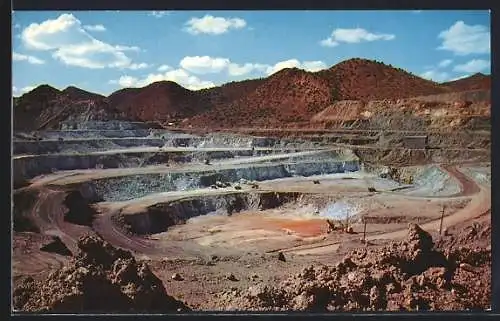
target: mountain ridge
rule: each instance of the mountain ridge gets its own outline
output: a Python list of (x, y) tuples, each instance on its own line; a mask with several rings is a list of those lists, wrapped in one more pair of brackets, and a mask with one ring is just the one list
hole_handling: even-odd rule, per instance
[[(285, 68), (265, 78), (251, 79), (227, 83), (216, 87), (192, 91), (172, 81), (159, 81), (140, 88), (124, 88), (105, 96), (70, 86), (61, 91), (47, 84), (41, 85), (29, 92), (15, 99), (14, 124), (16, 129), (37, 128), (45, 123), (38, 118), (49, 119), (53, 117), (59, 121), (66, 117), (78, 119), (75, 113), (86, 113), (86, 119), (96, 119), (103, 120), (115, 118), (151, 122), (182, 122), (186, 125), (224, 127), (255, 125), (273, 125), (309, 121), (312, 116), (323, 110), (336, 101), (347, 100), (359, 100), (364, 101), (405, 98), (479, 89), (491, 86), (491, 75), (475, 74), (469, 77), (450, 82), (438, 83), (424, 79), (399, 68), (376, 61), (358, 58), (353, 58), (341, 62), (327, 69), (315, 72), (310, 72), (296, 68)], [(56, 125), (55, 121), (49, 122), (49, 127)]]

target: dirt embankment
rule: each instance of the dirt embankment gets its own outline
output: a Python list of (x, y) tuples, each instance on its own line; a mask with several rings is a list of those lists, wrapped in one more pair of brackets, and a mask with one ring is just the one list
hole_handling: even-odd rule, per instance
[(490, 99), (491, 94), (490, 90), (480, 90), (467, 92), (447, 93), (438, 95), (422, 96), (407, 99), (377, 100), (366, 102), (359, 100), (345, 100), (335, 102), (311, 118), (311, 123), (327, 128), (347, 128), (370, 129), (401, 130), (427, 130), (431, 129), (438, 130), (462, 128), (471, 128), (470, 119), (489, 117), (491, 104)]
[(400, 167), (401, 166), (424, 165), (434, 163), (454, 163), (456, 164), (465, 161), (487, 162), (491, 160), (491, 153), (489, 149), (481, 150), (473, 150), (459, 149), (443, 150), (437, 149), (433, 150), (417, 149), (393, 149), (387, 148), (383, 149), (373, 148), (363, 148), (355, 147), (354, 151), (357, 157), (363, 162), (375, 164)]

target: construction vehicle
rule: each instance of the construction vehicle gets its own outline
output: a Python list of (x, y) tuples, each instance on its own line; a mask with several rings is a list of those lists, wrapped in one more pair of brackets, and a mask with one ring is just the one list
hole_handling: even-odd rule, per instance
[(332, 220), (328, 219), (326, 221), (328, 225), (327, 232), (328, 233), (330, 233), (334, 231), (340, 231), (344, 233), (350, 234), (354, 234), (353, 228), (351, 226), (345, 225), (342, 222), (337, 226)]

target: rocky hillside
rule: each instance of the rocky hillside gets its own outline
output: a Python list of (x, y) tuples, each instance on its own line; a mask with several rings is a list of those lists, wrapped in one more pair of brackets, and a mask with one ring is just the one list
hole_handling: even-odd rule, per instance
[(347, 100), (359, 100), (363, 101), (405, 98), (417, 96), (448, 93), (451, 89), (411, 74), (401, 69), (394, 68), (379, 62), (363, 59), (350, 59), (325, 70), (314, 73), (308, 72), (295, 68), (282, 70), (272, 75), (264, 81), (252, 92), (229, 104), (220, 106), (193, 118), (190, 122), (195, 126), (202, 126), (206, 124), (211, 124), (215, 127), (248, 126), (273, 126), (285, 123), (297, 123), (309, 121), (312, 116), (338, 101)]
[(308, 120), (314, 114), (318, 112), (330, 102), (332, 97), (327, 81), (315, 75), (296, 68), (282, 70), (274, 74), (261, 83), (255, 90), (228, 104), (220, 105), (208, 112), (195, 117), (190, 122), (196, 125), (211, 123), (215, 127), (223, 127), (257, 125), (277, 123), (284, 123)]
[(321, 71), (316, 74), (328, 80), (330, 86), (334, 92), (335, 100), (362, 100), (366, 101), (373, 100), (405, 98), (416, 96), (430, 95), (448, 92), (450, 90), (434, 82), (429, 81), (407, 72), (399, 68), (395, 68), (380, 62), (356, 58), (344, 61), (326, 70)]
[(477, 73), (472, 76), (453, 81), (443, 83), (442, 85), (449, 88), (453, 91), (460, 91), (479, 90), (484, 89), (482, 90), (487, 90), (491, 88), (491, 75), (485, 75), (481, 73)]
[[(354, 58), (340, 63), (328, 69), (313, 73), (295, 68), (284, 69), (266, 78), (227, 83), (218, 87), (195, 91), (188, 90), (173, 82), (165, 81), (157, 82), (142, 88), (130, 88), (122, 89), (106, 97), (70, 87), (60, 91), (47, 85), (43, 85), (15, 100), (14, 119), (15, 129), (31, 129), (52, 128), (62, 120), (71, 120), (82, 121), (87, 120), (127, 119), (140, 121), (179, 122), (196, 127), (204, 127), (209, 126), (213, 128), (252, 126), (279, 126), (304, 123), (309, 122), (313, 116), (340, 101), (355, 100), (364, 103), (375, 100), (398, 99), (420, 96), (449, 94), (455, 91), (480, 90), (489, 89), (492, 77), (479, 74), (452, 82), (441, 84), (426, 80), (400, 69), (376, 61)], [(359, 111), (339, 110), (341, 114), (357, 115)]]
[(124, 115), (108, 104), (107, 99), (103, 96), (85, 91), (74, 87), (69, 87), (61, 91), (50, 86), (46, 85), (42, 85), (16, 99), (14, 105), (14, 130), (36, 130), (53, 128), (57, 127), (62, 120), (71, 120), (79, 122), (91, 120), (124, 119)]
[[(186, 89), (174, 82), (168, 81), (159, 81), (151, 84), (134, 92), (132, 91), (126, 92), (129, 96), (124, 99), (118, 99), (118, 103), (115, 107), (132, 119), (142, 121), (155, 121), (153, 120), (167, 121), (192, 116), (204, 111), (210, 105), (210, 101), (197, 93)], [(116, 102), (116, 96), (110, 95)]]

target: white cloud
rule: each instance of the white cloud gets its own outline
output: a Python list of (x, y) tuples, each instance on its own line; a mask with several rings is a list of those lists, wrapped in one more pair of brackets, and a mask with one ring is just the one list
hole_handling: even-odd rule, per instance
[(166, 65), (161, 65), (157, 70), (161, 72), (163, 72), (173, 69), (170, 66)]
[(206, 56), (185, 56), (180, 62), (180, 66), (184, 69), (194, 73), (200, 74), (213, 73), (218, 73), (227, 68), (230, 64), (230, 60), (226, 58), (222, 58)]
[(106, 31), (106, 29), (103, 25), (99, 24), (97, 25), (87, 25), (83, 26), (84, 29), (90, 31), (101, 32)]
[(266, 71), (267, 74), (270, 75), (275, 73), (283, 69), (288, 68), (297, 68), (313, 72), (321, 70), (327, 67), (325, 63), (321, 61), (307, 61), (301, 62), (296, 59), (288, 59), (290, 60), (282, 61), (277, 63), (273, 66), (269, 66)]
[(461, 76), (450, 79), (449, 81), (454, 81), (469, 77), (469, 75), (461, 75)]
[(413, 10), (412, 13), (417, 14), (423, 13), (421, 12), (424, 10)]
[(382, 40), (387, 41), (395, 39), (395, 35), (391, 34), (376, 33), (372, 33), (366, 30), (361, 28), (347, 29), (343, 29), (339, 28), (332, 31), (331, 35), (327, 38), (320, 41), (321, 46), (332, 47), (337, 46), (341, 43), (347, 43), (351, 44), (355, 43), (366, 42), (378, 41)]
[(18, 29), (22, 27), (21, 26), (19, 23), (16, 23), (13, 27), (14, 29)]
[(437, 37), (443, 40), (442, 45), (437, 49), (450, 51), (457, 55), (480, 54), (485, 54), (490, 53), (490, 32), (488, 27), (480, 25), (467, 25), (462, 21), (458, 21), (448, 29), (441, 32)]
[(231, 76), (241, 76), (254, 72), (265, 72), (269, 66), (264, 64), (252, 63), (245, 63), (240, 65), (236, 63), (230, 63), (228, 67), (228, 74)]
[(14, 52), (12, 57), (13, 61), (25, 61), (31, 64), (44, 64), (45, 62), (45, 61), (40, 59), (33, 56), (21, 54)]
[(472, 73), (476, 73), (487, 70), (490, 70), (491, 65), (490, 61), (486, 60), (478, 59), (474, 59), (464, 64), (458, 65), (456, 65), (453, 69), (453, 71), (460, 72)]
[(12, 92), (13, 96), (19, 96), (31, 91), (37, 87), (34, 86), (27, 86), (22, 88), (18, 88), (15, 86), (12, 87)]
[(152, 11), (147, 15), (152, 16), (156, 18), (161, 18), (166, 15), (170, 15), (171, 13), (171, 11)]
[(327, 67), (327, 66), (324, 62), (320, 61), (304, 61), (302, 64), (302, 68), (307, 71), (314, 72), (328, 68)]
[(32, 23), (22, 31), (21, 38), (26, 47), (33, 50), (52, 51), (52, 56), (56, 59), (68, 65), (94, 69), (111, 68), (135, 68), (138, 66), (123, 52), (141, 50), (137, 47), (133, 46), (112, 45), (101, 41), (88, 34), (78, 19), (71, 14), (62, 14), (58, 18), (45, 21), (41, 23)]
[(232, 62), (231, 60), (227, 58), (204, 56), (187, 56), (182, 59), (180, 63), (180, 67), (193, 73), (198, 74), (219, 73), (225, 71), (231, 76), (241, 76), (249, 74), (253, 72), (269, 75), (285, 68), (291, 68), (295, 67), (309, 71), (315, 72), (326, 68), (326, 64), (321, 61), (308, 61), (300, 62), (297, 58), (279, 62), (274, 65), (255, 63), (246, 63), (240, 64)]
[(133, 63), (127, 68), (134, 70), (144, 69), (150, 67), (147, 63)]
[(440, 82), (447, 81), (450, 77), (450, 75), (446, 72), (444, 72), (436, 70), (429, 70), (419, 75), (423, 78), (434, 81), (435, 82)]
[(164, 73), (156, 74), (150, 74), (145, 77), (141, 79), (135, 77), (127, 76), (122, 76), (117, 80), (109, 81), (113, 84), (118, 84), (123, 87), (143, 87), (155, 82), (162, 81), (172, 81), (177, 83), (188, 89), (192, 90), (196, 90), (213, 87), (216, 85), (210, 81), (204, 81), (182, 69), (174, 69), (176, 70), (171, 70)]
[(201, 18), (191, 18), (186, 24), (186, 31), (190, 33), (195, 35), (202, 34), (219, 35), (228, 32), (232, 29), (242, 29), (247, 25), (246, 21), (240, 18), (231, 18), (215, 17), (211, 15), (206, 15)]
[(320, 41), (320, 45), (327, 47), (334, 47), (339, 45), (339, 43), (335, 41), (334, 41), (332, 37), (330, 37), (325, 39), (324, 39)]
[(438, 66), (441, 68), (445, 68), (451, 64), (454, 61), (450, 59), (446, 59), (439, 62)]

